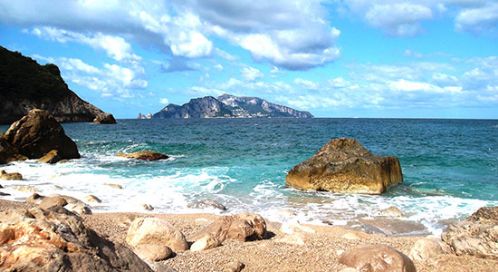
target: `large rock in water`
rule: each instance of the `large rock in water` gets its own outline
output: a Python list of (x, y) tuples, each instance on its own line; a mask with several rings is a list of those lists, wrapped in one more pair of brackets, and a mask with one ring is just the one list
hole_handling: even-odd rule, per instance
[(449, 226), (447, 230), (442, 235), (442, 240), (448, 244), (456, 255), (472, 255), (485, 258), (498, 259), (498, 207), (484, 207), (481, 208), (465, 220)]
[(18, 150), (3, 138), (0, 138), (0, 164), (5, 164), (14, 161), (28, 159), (24, 156), (20, 155)]
[(52, 150), (57, 150), (58, 154), (61, 159), (72, 159), (80, 157), (76, 144), (66, 135), (61, 125), (45, 110), (34, 109), (21, 119), (13, 123), (7, 131), (2, 137), (3, 139), (18, 149), (19, 153), (31, 159), (37, 159), (42, 157)]
[(85, 227), (81, 218), (61, 208), (46, 211), (36, 208), (26, 210), (19, 210), (0, 213), (0, 271), (152, 271), (149, 266), (130, 250), (122, 245), (114, 243), (100, 236), (92, 230)]
[(104, 113), (106, 114), (101, 114), (97, 115), (93, 121), (94, 123), (103, 124), (116, 124), (116, 121), (113, 115), (112, 114)]
[(0, 124), (9, 124), (19, 119), (26, 114), (30, 110), (36, 108), (47, 110), (58, 122), (91, 122), (99, 115), (105, 114), (104, 112), (93, 105), (83, 100), (72, 91), (68, 87), (61, 76), (59, 68), (53, 64), (41, 65), (30, 58), (24, 56), (19, 53), (10, 51), (5, 48), (0, 46)]
[(386, 191), (387, 187), (403, 182), (402, 172), (399, 161), (396, 157), (383, 157), (375, 156), (365, 148), (355, 139), (343, 138), (339, 138), (331, 141), (324, 146), (311, 158), (295, 166), (288, 174), (286, 178), (286, 184), (297, 189), (327, 191), (341, 193), (351, 193), (380, 194)]

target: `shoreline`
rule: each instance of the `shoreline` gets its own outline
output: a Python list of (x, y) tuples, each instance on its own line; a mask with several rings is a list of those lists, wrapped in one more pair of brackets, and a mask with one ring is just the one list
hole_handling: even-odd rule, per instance
[[(364, 245), (376, 245), (381, 244), (391, 246), (408, 256), (416, 242), (427, 236), (387, 236), (382, 234), (368, 233), (342, 226), (324, 226), (304, 224), (281, 223), (267, 221), (267, 229), (270, 234), (266, 239), (250, 242), (226, 241), (219, 247), (198, 252), (188, 251), (177, 253), (171, 258), (154, 264), (156, 271), (226, 271), (235, 262), (242, 262), (245, 266), (244, 271), (339, 271), (347, 267), (338, 262), (339, 257), (345, 250)], [(183, 233), (189, 242), (193, 242), (194, 235), (222, 215), (209, 214), (205, 213), (185, 214), (137, 213), (129, 212), (98, 212), (81, 216), (85, 225), (113, 242), (126, 245), (125, 238), (131, 222), (138, 217), (153, 217), (165, 220)], [(460, 257), (450, 253), (446, 253), (421, 261), (414, 260), (417, 271), (494, 271), (498, 264), (498, 260), (486, 259), (465, 255)], [(33, 205), (23, 202), (4, 200), (0, 200), (0, 212), (13, 209), (34, 207)], [(164, 270), (166, 267), (175, 270)]]

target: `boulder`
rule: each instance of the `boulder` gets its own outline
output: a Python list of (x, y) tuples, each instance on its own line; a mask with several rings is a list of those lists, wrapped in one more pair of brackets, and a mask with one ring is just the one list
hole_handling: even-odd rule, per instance
[(35, 193), (27, 198), (26, 202), (37, 205), (41, 208), (45, 210), (49, 210), (51, 209), (63, 207), (68, 210), (79, 215), (88, 214), (92, 213), (90, 209), (87, 204), (73, 197), (62, 195), (43, 196), (39, 194)]
[(162, 246), (166, 246), (176, 252), (181, 252), (186, 250), (189, 248), (185, 236), (173, 226), (166, 221), (158, 218), (150, 217), (145, 218), (136, 218), (132, 223), (127, 233), (126, 242), (131, 246), (135, 248), (141, 244), (145, 244)]
[(151, 244), (141, 244), (137, 246), (136, 246), (134, 250), (135, 253), (141, 258), (148, 261), (156, 262), (160, 261), (165, 260), (171, 256), (172, 256), (173, 252), (172, 251), (169, 247), (163, 245)]
[(94, 195), (89, 195), (87, 196), (86, 196), (85, 200), (90, 203), (100, 203), (102, 202), (101, 199), (100, 199)]
[(19, 150), (4, 139), (0, 137), (0, 164), (6, 164), (13, 161), (24, 160), (28, 159), (24, 156), (19, 154)]
[(161, 153), (155, 152), (154, 151), (144, 150), (145, 151), (141, 151), (130, 153), (118, 153), (117, 156), (126, 158), (131, 159), (143, 160), (148, 161), (153, 161), (166, 159), (170, 158), (166, 155)]
[(152, 271), (149, 266), (130, 250), (122, 245), (114, 243), (100, 236), (94, 231), (86, 227), (80, 218), (62, 208), (55, 210), (45, 211), (38, 208), (32, 208), (28, 210), (11, 210), (0, 213), (0, 271)]
[(193, 243), (190, 248), (191, 251), (201, 251), (217, 247), (221, 245), (221, 243), (216, 237), (209, 233), (208, 233)]
[(106, 114), (101, 114), (97, 115), (93, 121), (94, 123), (103, 124), (116, 124), (116, 121), (113, 115), (112, 114), (104, 113)]
[(392, 207), (389, 207), (380, 211), (380, 215), (382, 216), (389, 217), (403, 217), (404, 215), (404, 214), (399, 208), (395, 206), (390, 206)]
[(0, 173), (0, 179), (7, 180), (23, 180), (23, 176), (19, 173), (15, 172), (9, 173), (3, 170), (1, 170)]
[(43, 197), (39, 205), (40, 208), (44, 210), (47, 210), (55, 208), (60, 208), (65, 206), (69, 203), (62, 197), (58, 196), (56, 197)]
[(209, 235), (215, 239), (221, 244), (227, 239), (231, 239), (235, 240), (244, 241), (260, 240), (264, 238), (266, 234), (266, 221), (260, 215), (247, 213), (243, 214), (226, 216), (221, 217), (212, 223), (195, 235), (195, 240), (199, 240), (207, 235)]
[(402, 182), (403, 178), (399, 160), (395, 157), (385, 157), (375, 156), (359, 143), (357, 140), (348, 138), (340, 138), (332, 140), (324, 146), (313, 156), (309, 159), (297, 165), (290, 170), (286, 178), (286, 184), (297, 189), (325, 191), (340, 193), (380, 194), (386, 191), (388, 187)]
[(423, 238), (416, 241), (412, 247), (410, 251), (409, 257), (415, 261), (423, 261), (432, 260), (439, 255), (444, 254), (443, 248), (441, 246), (440, 242), (435, 239), (427, 238)]
[(80, 157), (76, 144), (66, 135), (61, 125), (46, 111), (37, 109), (32, 109), (28, 114), (12, 124), (2, 137), (9, 143), (18, 149), (19, 153), (31, 159), (38, 159), (54, 149), (58, 151), (59, 156), (63, 159), (72, 159)]
[(45, 154), (45, 155), (38, 160), (39, 162), (43, 163), (54, 164), (62, 160), (61, 156), (59, 155), (59, 151), (54, 149)]
[(464, 221), (450, 225), (442, 235), (442, 240), (449, 245), (453, 252), (458, 255), (471, 255), (485, 258), (498, 259), (498, 207), (485, 207), (481, 208)]
[(143, 208), (148, 211), (153, 211), (154, 209), (155, 208), (151, 205), (146, 203), (142, 205)]
[(389, 246), (383, 245), (369, 245), (348, 250), (339, 257), (339, 262), (349, 267), (355, 268), (359, 271), (372, 272), (416, 272), (416, 269), (411, 259), (397, 250)]

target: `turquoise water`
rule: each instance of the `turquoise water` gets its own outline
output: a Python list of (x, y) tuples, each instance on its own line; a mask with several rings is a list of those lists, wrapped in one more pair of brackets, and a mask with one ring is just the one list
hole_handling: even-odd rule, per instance
[[(320, 223), (325, 220), (343, 224), (353, 218), (376, 217), (382, 209), (393, 205), (403, 209), (407, 219), (422, 222), (428, 229), (437, 231), (442, 220), (459, 218), (468, 215), (481, 206), (498, 204), (498, 121), (488, 120), (409, 120), (375, 119), (188, 119), (184, 120), (120, 120), (118, 124), (108, 126), (83, 123), (65, 124), (66, 133), (76, 141), (84, 159), (52, 166), (40, 165), (33, 162), (20, 162), (6, 168), (20, 170), (29, 179), (22, 184), (30, 184), (43, 193), (65, 193), (80, 197), (92, 193), (103, 199), (103, 203), (96, 206), (96, 210), (142, 211), (142, 203), (152, 204), (160, 212), (200, 212), (188, 207), (197, 200), (214, 199), (226, 205), (232, 213), (245, 210), (256, 211), (275, 220), (286, 220), (290, 217), (306, 222)], [(400, 158), (405, 180), (404, 184), (393, 188), (383, 196), (344, 195), (327, 193), (301, 192), (285, 187), (285, 173), (296, 164), (308, 158), (333, 137), (354, 137), (377, 155), (394, 155)], [(154, 162), (131, 161), (115, 157), (116, 152), (129, 152), (144, 149), (151, 149), (171, 155), (170, 160)], [(12, 189), (13, 199), (25, 197), (28, 192), (18, 192)], [(116, 183), (124, 186), (123, 191), (111, 188), (104, 183)]]

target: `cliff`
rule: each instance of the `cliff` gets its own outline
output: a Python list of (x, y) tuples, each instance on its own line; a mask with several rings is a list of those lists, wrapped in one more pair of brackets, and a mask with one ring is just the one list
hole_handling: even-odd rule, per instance
[(53, 64), (41, 65), (32, 59), (24, 56), (17, 52), (12, 52), (5, 48), (0, 46), (0, 124), (9, 124), (27, 114), (28, 111), (35, 108), (47, 110), (58, 122), (92, 122), (97, 116), (106, 115), (103, 111), (78, 97), (74, 92), (70, 90), (62, 78), (58, 67)]
[(312, 118), (313, 116), (308, 112), (300, 111), (284, 106), (272, 103), (257, 97), (239, 97), (227, 94), (225, 94), (216, 98), (211, 96), (200, 98), (192, 99), (187, 103), (181, 106), (173, 104), (169, 104), (159, 112), (153, 115), (153, 118), (219, 118), (223, 117), (228, 118), (266, 118), (270, 117), (275, 118), (281, 117), (294, 118)]

